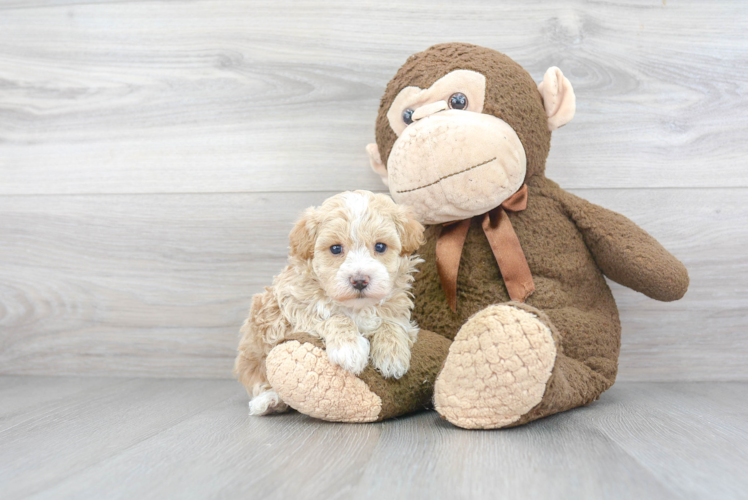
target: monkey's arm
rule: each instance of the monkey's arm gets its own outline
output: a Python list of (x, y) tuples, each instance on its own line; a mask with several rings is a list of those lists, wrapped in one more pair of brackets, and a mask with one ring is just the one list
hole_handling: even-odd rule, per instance
[(684, 265), (672, 255), (649, 234), (624, 216), (589, 202), (565, 191), (559, 190), (561, 194), (559, 200), (582, 234), (586, 245), (604, 274), (614, 281), (646, 295), (651, 298), (662, 301), (672, 301), (680, 299), (687, 291), (689, 283), (688, 273)]

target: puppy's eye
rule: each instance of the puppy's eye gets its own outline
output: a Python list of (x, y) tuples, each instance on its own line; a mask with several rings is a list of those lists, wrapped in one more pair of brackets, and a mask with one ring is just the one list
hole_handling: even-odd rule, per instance
[(405, 124), (408, 125), (412, 123), (413, 122), (412, 117), (414, 110), (409, 108), (404, 111), (403, 110), (402, 118)]
[(462, 93), (458, 92), (451, 95), (449, 101), (449, 107), (452, 109), (462, 110), (467, 108), (468, 102), (466, 95)]
[(330, 248), (331, 253), (337, 255), (343, 252), (341, 251), (343, 250), (341, 245), (335, 244), (337, 245), (332, 245)]
[(376, 243), (374, 248), (377, 253), (384, 253), (387, 249), (387, 245), (383, 243)]

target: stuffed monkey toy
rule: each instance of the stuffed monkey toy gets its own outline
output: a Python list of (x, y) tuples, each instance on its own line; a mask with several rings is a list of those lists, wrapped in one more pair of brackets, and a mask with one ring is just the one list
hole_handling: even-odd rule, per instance
[(627, 218), (568, 193), (544, 175), (552, 131), (568, 123), (575, 113), (575, 95), (570, 83), (558, 68), (551, 67), (538, 85), (522, 67), (502, 53), (466, 43), (439, 44), (409, 58), (386, 87), (376, 122), (376, 143), (367, 147), (373, 169), (380, 175), (396, 202), (410, 205), (426, 228), (426, 242), (418, 252), (424, 261), (414, 283), (414, 319), (422, 329), (412, 350), (410, 371), (400, 379), (385, 379), (370, 366), (357, 377), (328, 362), (320, 341), (300, 332), (272, 350), (266, 362), (270, 383), (285, 402), (302, 413), (330, 421), (369, 422), (406, 414), (432, 405), (443, 418), (462, 428), (500, 428), (518, 425), (593, 402), (615, 382), (621, 330), (618, 311), (605, 277), (660, 301), (674, 301), (684, 296), (690, 282), (685, 267), (652, 237)]

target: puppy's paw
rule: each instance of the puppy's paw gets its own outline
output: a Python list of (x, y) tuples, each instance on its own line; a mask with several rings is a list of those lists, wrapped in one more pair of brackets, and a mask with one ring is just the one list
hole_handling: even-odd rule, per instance
[(380, 337), (375, 336), (372, 342), (372, 349), (371, 356), (374, 367), (386, 378), (392, 378), (399, 379), (408, 372), (410, 361), (410, 350), (406, 341), (399, 341), (396, 339), (378, 336)]
[(249, 415), (254, 416), (258, 416), (267, 415), (275, 413), (281, 413), (288, 411), (288, 407), (280, 398), (274, 390), (268, 390), (251, 399), (249, 403)]
[(360, 374), (368, 364), (369, 352), (370, 348), (369, 341), (361, 335), (357, 335), (355, 339), (343, 341), (327, 342), (326, 350), (329, 361), (356, 375)]

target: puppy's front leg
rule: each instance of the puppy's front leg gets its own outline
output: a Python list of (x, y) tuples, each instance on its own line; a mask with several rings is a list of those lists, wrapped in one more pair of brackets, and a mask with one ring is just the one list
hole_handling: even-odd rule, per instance
[(399, 379), (408, 371), (411, 357), (411, 348), (417, 335), (417, 330), (413, 329), (406, 330), (400, 324), (383, 322), (374, 334), (371, 341), (371, 356), (374, 366), (384, 377)]
[(340, 315), (331, 317), (323, 322), (320, 328), (321, 337), (325, 340), (327, 356), (331, 362), (356, 375), (360, 374), (368, 364), (369, 350), (369, 341), (360, 334), (356, 325), (350, 317)]

